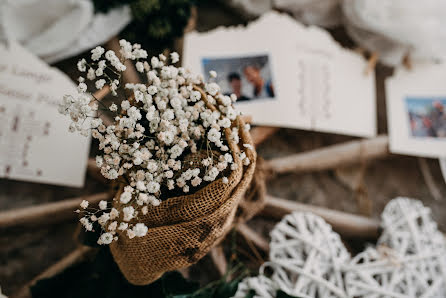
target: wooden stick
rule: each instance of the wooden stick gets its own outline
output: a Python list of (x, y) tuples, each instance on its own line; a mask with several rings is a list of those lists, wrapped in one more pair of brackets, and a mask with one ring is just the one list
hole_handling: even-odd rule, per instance
[(221, 245), (217, 245), (212, 248), (210, 252), (210, 255), (215, 266), (220, 275), (220, 276), (224, 276), (227, 271), (227, 263), (225, 255), (223, 249)]
[(83, 199), (89, 201), (91, 205), (95, 205), (101, 200), (107, 200), (111, 197), (109, 193), (105, 192), (92, 195), (64, 200), (57, 202), (42, 204), (34, 206), (0, 212), (0, 229), (9, 228), (19, 226), (33, 226), (63, 221), (64, 220), (76, 218), (78, 216), (74, 211), (78, 208)]
[(100, 101), (107, 96), (110, 92), (110, 87), (109, 85), (105, 85), (103, 88), (97, 91), (93, 94), (94, 98)]
[(419, 166), (424, 180), (433, 198), (438, 201), (443, 199), (443, 197), (440, 190), (437, 185), (434, 178), (433, 177), (430, 169), (425, 158), (423, 158), (419, 157), (418, 160)]
[(326, 221), (331, 224), (334, 230), (346, 237), (351, 237), (372, 238), (376, 239), (379, 235), (379, 221), (365, 217), (348, 213), (310, 205), (298, 203), (293, 201), (278, 198), (268, 195), (267, 198), (265, 207), (261, 214), (280, 220), (284, 216), (295, 211), (302, 212), (310, 212), (322, 217)]
[(270, 127), (258, 126), (260, 127), (256, 127), (252, 128), (250, 132), (255, 146), (257, 146), (264, 142), (267, 139), (276, 133), (280, 128), (278, 127)]
[(80, 246), (72, 252), (59, 261), (48, 268), (24, 286), (24, 287), (10, 298), (27, 298), (31, 296), (30, 288), (36, 284), (36, 282), (42, 279), (52, 277), (60, 273), (69, 267), (77, 263), (83, 259), (93, 248), (85, 246)]
[(259, 248), (263, 250), (264, 252), (268, 252), (269, 250), (269, 244), (267, 240), (262, 237), (264, 236), (262, 236), (245, 224), (241, 223), (236, 225), (237, 232), (239, 232), (244, 238), (253, 243)]
[[(140, 83), (140, 78), (131, 60), (127, 60), (123, 63), (126, 67), (126, 69), (122, 74), (123, 81), (126, 83)], [(120, 48), (119, 41), (118, 37), (113, 37), (105, 44), (106, 48), (114, 51), (119, 58), (120, 56)]]
[(367, 76), (376, 68), (376, 64), (377, 64), (379, 58), (379, 54), (376, 52), (372, 52), (370, 57), (368, 60), (367, 66), (365, 70), (365, 75)]
[(390, 155), (388, 147), (388, 137), (383, 135), (372, 139), (358, 140), (348, 142), (306, 152), (296, 154), (285, 157), (277, 158), (265, 161), (265, 168), (276, 173), (299, 172), (306, 172), (327, 170), (354, 164), (361, 162), (385, 157)]

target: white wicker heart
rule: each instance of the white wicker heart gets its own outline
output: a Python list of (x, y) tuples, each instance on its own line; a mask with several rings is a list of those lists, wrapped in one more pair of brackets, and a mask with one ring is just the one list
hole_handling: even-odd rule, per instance
[(375, 298), (394, 297), (421, 297), (425, 298), (436, 297), (446, 297), (446, 246), (444, 237), (438, 230), (436, 224), (430, 216), (430, 209), (423, 206), (420, 201), (404, 198), (398, 198), (391, 201), (386, 207), (382, 215), (382, 221), (383, 233), (379, 240), (377, 248), (370, 248), (355, 257), (347, 268), (345, 277), (347, 292), (352, 297), (371, 297)]
[(271, 233), (270, 254), (270, 260), (274, 267), (274, 272), (271, 278), (282, 290), (291, 295), (302, 297), (346, 297), (343, 280), (342, 265), (349, 260), (350, 256), (337, 233), (333, 232), (331, 226), (318, 216), (310, 213), (302, 213), (296, 212), (286, 216), (276, 226)]
[(377, 244), (389, 246), (400, 254), (407, 255), (411, 255), (423, 253), (430, 253), (434, 250), (444, 251), (446, 245), (444, 237), (438, 229), (437, 224), (432, 218), (430, 208), (424, 206), (421, 201), (412, 199), (399, 197), (389, 202), (386, 206), (381, 216), (383, 232)]
[(255, 295), (252, 297), (259, 298), (274, 298), (276, 294), (277, 287), (271, 279), (263, 275), (258, 276), (245, 278), (239, 283), (236, 294), (232, 298), (243, 298), (248, 297), (250, 292), (253, 291)]
[(370, 247), (352, 259), (342, 243), (340, 238), (323, 219), (313, 214), (296, 212), (286, 216), (276, 226), (271, 233), (270, 252), (270, 261), (267, 265), (274, 270), (270, 278), (264, 276), (262, 270), (258, 277), (245, 279), (239, 287), (236, 297), (245, 297), (249, 290), (254, 290), (257, 297), (268, 298), (273, 297), (278, 289), (296, 297), (309, 298), (327, 297), (370, 298), (446, 298), (446, 243), (445, 239), (430, 216), (430, 210), (419, 201), (405, 198), (397, 198), (388, 203), (382, 215), (382, 223), (383, 231), (376, 248)]

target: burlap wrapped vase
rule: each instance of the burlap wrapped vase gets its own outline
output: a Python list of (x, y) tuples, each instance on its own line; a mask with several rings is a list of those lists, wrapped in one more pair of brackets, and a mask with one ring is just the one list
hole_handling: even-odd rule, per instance
[[(216, 180), (194, 193), (166, 199), (158, 206), (150, 206), (147, 215), (139, 216), (138, 222), (143, 222), (149, 227), (147, 235), (143, 237), (130, 239), (124, 234), (110, 245), (111, 252), (122, 273), (130, 283), (137, 285), (146, 285), (156, 280), (165, 272), (190, 266), (208, 253), (213, 246), (220, 242), (231, 228), (237, 208), (251, 182), (256, 166), (256, 154), (250, 134), (244, 128), (243, 118), (238, 117), (234, 122), (239, 129), (240, 142), (237, 144), (229, 138), (230, 128), (226, 129), (226, 139), (234, 160), (238, 166), (236, 170), (228, 171), (228, 183), (223, 183), (222, 178)], [(242, 148), (251, 162), (248, 166), (244, 166), (239, 156)], [(118, 200), (114, 200), (114, 206), (119, 209)]]

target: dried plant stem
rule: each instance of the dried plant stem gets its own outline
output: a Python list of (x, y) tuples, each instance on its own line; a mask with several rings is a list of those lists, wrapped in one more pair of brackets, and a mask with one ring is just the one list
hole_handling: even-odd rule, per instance
[(224, 276), (227, 271), (228, 266), (227, 263), (223, 248), (221, 245), (217, 245), (211, 249), (210, 254), (212, 260), (216, 268), (220, 275), (220, 276)]
[(241, 224), (237, 224), (236, 229), (247, 241), (251, 241), (253, 243), (259, 248), (263, 250), (264, 252), (268, 252), (269, 250), (269, 244), (267, 240), (262, 236), (245, 224), (243, 223), (239, 223)]
[(306, 172), (327, 170), (354, 164), (374, 159), (386, 157), (390, 155), (388, 147), (388, 137), (384, 135), (375, 138), (362, 140), (357, 140), (330, 146), (323, 148), (279, 158), (275, 158), (265, 162), (265, 168), (275, 173), (300, 172)]
[(267, 198), (265, 207), (261, 214), (280, 220), (285, 215), (295, 211), (304, 212), (310, 212), (322, 217), (330, 224), (331, 224), (334, 230), (346, 237), (377, 238), (379, 234), (379, 221), (362, 216), (315, 206), (303, 204), (288, 200), (274, 197), (268, 195)]
[(57, 202), (42, 204), (34, 206), (0, 212), (0, 229), (9, 228), (19, 226), (35, 226), (63, 221), (64, 220), (76, 218), (77, 214), (73, 211), (78, 208), (83, 199), (89, 201), (91, 205), (95, 205), (101, 200), (108, 200), (110, 197), (110, 193), (105, 192), (92, 195), (64, 200)]
[(54, 276), (60, 273), (69, 267), (81, 261), (89, 252), (93, 250), (93, 248), (85, 246), (80, 246), (72, 252), (60, 260), (56, 263), (49, 267), (43, 272), (36, 277), (15, 294), (10, 297), (13, 298), (26, 298), (31, 296), (30, 288), (38, 281), (45, 278), (49, 278)]

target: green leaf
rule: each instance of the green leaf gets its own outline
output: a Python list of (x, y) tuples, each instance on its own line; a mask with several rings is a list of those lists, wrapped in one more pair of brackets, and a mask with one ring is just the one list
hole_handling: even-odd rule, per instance
[(256, 294), (256, 292), (254, 290), (250, 290), (244, 298), (253, 298)]
[(240, 281), (241, 280), (237, 279), (230, 282), (221, 284), (216, 290), (215, 293), (214, 297), (217, 298), (228, 298), (233, 297), (236, 292)]

